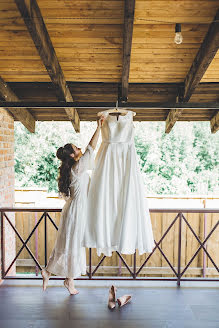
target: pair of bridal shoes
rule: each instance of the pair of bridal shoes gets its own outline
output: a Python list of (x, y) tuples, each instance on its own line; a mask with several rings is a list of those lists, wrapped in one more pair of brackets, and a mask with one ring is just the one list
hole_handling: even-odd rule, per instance
[(42, 269), (41, 272), (41, 274), (43, 278), (43, 290), (45, 291), (47, 287), (49, 279), (51, 275), (50, 272), (48, 275), (48, 272), (44, 269)]
[[(117, 288), (113, 285), (112, 285), (109, 290), (108, 305), (108, 306), (110, 309), (114, 309), (116, 306), (116, 294)], [(120, 307), (121, 307), (126, 304), (131, 300), (131, 295), (124, 295), (119, 298), (117, 298), (117, 302), (119, 306)]]

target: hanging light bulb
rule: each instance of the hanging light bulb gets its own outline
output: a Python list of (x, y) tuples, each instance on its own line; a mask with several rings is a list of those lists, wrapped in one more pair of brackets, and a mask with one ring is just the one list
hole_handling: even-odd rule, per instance
[(175, 35), (174, 42), (177, 44), (181, 44), (183, 40), (183, 38), (181, 32), (181, 24), (177, 23), (176, 22), (175, 29)]

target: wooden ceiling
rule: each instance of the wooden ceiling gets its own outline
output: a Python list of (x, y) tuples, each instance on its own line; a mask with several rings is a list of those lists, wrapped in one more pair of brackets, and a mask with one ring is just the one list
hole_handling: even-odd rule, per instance
[[(32, 108), (7, 107), (16, 120), (19, 120), (33, 133), (35, 120), (70, 120), (78, 132), (80, 120), (96, 120), (97, 108), (88, 105), (92, 102), (117, 102), (124, 106), (131, 101), (137, 114), (135, 120), (166, 121), (166, 132), (169, 132), (177, 120), (186, 121), (211, 121), (211, 132), (216, 132), (219, 128), (219, 0), (166, 0), (115, 0), (111, 1), (105, 0), (0, 0), (0, 94), (3, 107), (4, 102), (32, 102)], [(59, 102), (88, 102), (86, 108), (81, 107), (51, 108), (37, 108), (33, 102), (44, 103), (50, 101)], [(181, 23), (182, 28), (183, 42), (178, 45), (174, 43), (175, 23)], [(173, 106), (179, 102), (196, 104), (192, 109), (177, 109)], [(202, 108), (201, 103), (215, 103), (214, 108)], [(140, 106), (139, 102), (148, 103), (156, 103), (156, 106)], [(173, 107), (163, 109), (162, 103), (170, 103)]]

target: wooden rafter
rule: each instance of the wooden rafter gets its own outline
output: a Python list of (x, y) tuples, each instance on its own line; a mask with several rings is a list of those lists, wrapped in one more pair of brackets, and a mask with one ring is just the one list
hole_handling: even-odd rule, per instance
[(219, 48), (219, 8), (211, 24), (198, 52), (185, 79), (185, 86), (184, 101), (189, 101), (190, 98), (193, 92), (200, 82), (202, 78), (213, 59), (216, 53)]
[[(29, 32), (41, 58), (46, 68), (54, 87), (57, 97), (59, 101), (72, 102), (73, 98), (66, 82), (62, 69), (60, 65), (57, 57), (52, 43), (46, 27), (39, 7), (36, 0), (14, 0), (26, 25)], [(77, 133), (80, 131), (80, 123), (79, 116), (75, 108), (66, 108), (65, 110)]]
[[(8, 109), (7, 107), (7, 110), (18, 120), (32, 133), (36, 132), (35, 131), (35, 119), (32, 115), (27, 108), (12, 108)], [(21, 101), (19, 99), (15, 94), (4, 80), (0, 77), (0, 93), (1, 97), (5, 99), (5, 101), (17, 102)]]
[[(184, 81), (184, 92), (183, 101), (188, 102), (193, 93), (195, 89), (199, 84), (208, 67), (212, 61), (216, 53), (219, 48), (219, 8), (213, 21), (210, 25), (209, 29), (196, 56)], [(169, 133), (176, 122), (182, 114), (184, 110), (178, 109), (171, 109), (166, 120), (166, 133)]]
[[(167, 118), (166, 117), (165, 128), (165, 133), (169, 133), (178, 119), (179, 119), (183, 112), (183, 109), (181, 108), (172, 108), (169, 112)], [(182, 86), (178, 88), (178, 95), (176, 98), (176, 103), (181, 103), (183, 99), (184, 86), (183, 88)]]
[(128, 90), (129, 78), (130, 64), (131, 50), (132, 42), (133, 28), (134, 18), (135, 4), (135, 0), (125, 0), (124, 13), (124, 22), (123, 43), (123, 63), (122, 80), (121, 93), (122, 101), (126, 102), (128, 97)]
[(219, 112), (218, 110), (217, 114), (214, 115), (210, 122), (211, 130), (212, 133), (216, 133), (219, 129)]
[(169, 133), (177, 120), (179, 119), (182, 114), (183, 110), (184, 109), (171, 109), (168, 114), (165, 125), (165, 133)]

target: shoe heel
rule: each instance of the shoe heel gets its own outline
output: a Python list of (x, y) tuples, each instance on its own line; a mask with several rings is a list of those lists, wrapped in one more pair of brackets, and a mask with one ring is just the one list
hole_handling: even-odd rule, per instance
[(114, 309), (116, 305), (116, 292), (117, 288), (113, 285), (109, 288), (108, 302), (108, 306), (110, 309)]

